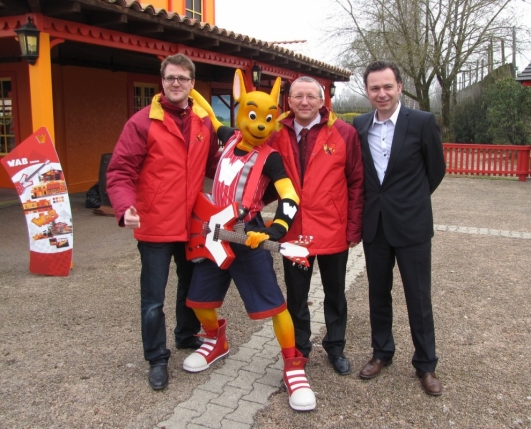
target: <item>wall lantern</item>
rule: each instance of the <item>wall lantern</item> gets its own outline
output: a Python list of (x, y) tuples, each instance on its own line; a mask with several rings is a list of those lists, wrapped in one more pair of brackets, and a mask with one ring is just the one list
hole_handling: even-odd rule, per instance
[(262, 70), (260, 66), (255, 63), (252, 68), (252, 82), (255, 87), (258, 87), (261, 81)]
[(27, 60), (28, 64), (34, 65), (39, 57), (39, 36), (40, 32), (37, 28), (33, 23), (31, 17), (28, 17), (28, 22), (20, 27), (16, 30), (13, 30), (17, 33), (20, 45), (21, 51), (21, 57)]
[(336, 87), (334, 83), (332, 82), (329, 87), (329, 94), (331, 98), (333, 98), (335, 94)]

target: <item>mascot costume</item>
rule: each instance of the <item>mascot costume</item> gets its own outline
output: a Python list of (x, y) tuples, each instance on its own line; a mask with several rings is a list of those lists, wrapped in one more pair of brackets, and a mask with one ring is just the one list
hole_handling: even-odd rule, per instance
[[(221, 307), (231, 281), (234, 280), (250, 319), (261, 319), (272, 317), (274, 332), (279, 343), (284, 364), (283, 379), (288, 391), (290, 407), (298, 411), (309, 411), (316, 407), (316, 399), (305, 374), (305, 365), (307, 361), (295, 347), (294, 326), (273, 268), (273, 258), (268, 250), (276, 250), (300, 265), (307, 265), (307, 250), (300, 242), (278, 244), (290, 228), (298, 208), (299, 198), (285, 170), (280, 154), (264, 143), (274, 129), (279, 112), (278, 103), (281, 79), (277, 78), (270, 94), (259, 91), (246, 92), (242, 71), (236, 70), (233, 88), (234, 99), (240, 103), (236, 119), (237, 130), (221, 125), (207, 101), (193, 89), (191, 93), (192, 98), (209, 113), (219, 138), (226, 143), (215, 175), (211, 196), (201, 194), (194, 210), (190, 241), (187, 246), (188, 258), (197, 262), (186, 304), (194, 310), (204, 330), (202, 346), (183, 361), (183, 369), (189, 372), (198, 372), (208, 369), (213, 362), (228, 355), (229, 347), (226, 337), (227, 321), (218, 317), (216, 309)], [(263, 194), (271, 181), (280, 198), (273, 222), (266, 226), (259, 211), (264, 207)], [(299, 249), (306, 251), (298, 254)]]

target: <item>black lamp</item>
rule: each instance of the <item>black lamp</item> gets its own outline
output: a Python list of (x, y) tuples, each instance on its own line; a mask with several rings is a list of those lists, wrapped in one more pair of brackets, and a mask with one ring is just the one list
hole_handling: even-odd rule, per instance
[(39, 57), (39, 36), (40, 32), (37, 28), (33, 23), (31, 17), (28, 17), (28, 22), (18, 28), (15, 32), (18, 36), (19, 41), (22, 54), (21, 55), (22, 58), (26, 59), (29, 64), (34, 65)]
[(261, 77), (262, 71), (261, 67), (255, 63), (252, 68), (252, 82), (255, 87), (258, 87), (261, 81)]
[(329, 86), (329, 94), (331, 98), (333, 98), (335, 94), (336, 87), (334, 83), (332, 82)]

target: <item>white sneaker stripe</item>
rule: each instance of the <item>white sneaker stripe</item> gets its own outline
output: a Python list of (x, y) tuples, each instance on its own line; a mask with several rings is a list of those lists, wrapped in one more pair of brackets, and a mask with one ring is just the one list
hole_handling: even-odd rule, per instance
[(307, 387), (305, 388), (310, 388), (310, 387), (309, 383), (300, 383), (298, 384), (297, 384), (290, 386), (292, 391), (296, 390), (297, 389)]
[(306, 382), (307, 384), (307, 378), (305, 377), (291, 377), (293, 378), (288, 378), (288, 381), (290, 385), (294, 383), (301, 382)]
[(213, 346), (205, 344), (203, 344), (200, 348), (199, 350), (202, 350), (207, 352), (207, 353), (211, 352), (214, 348)]
[(305, 376), (305, 371), (303, 370), (293, 370), (291, 371), (287, 371), (286, 374), (288, 377), (293, 376), (301, 375)]

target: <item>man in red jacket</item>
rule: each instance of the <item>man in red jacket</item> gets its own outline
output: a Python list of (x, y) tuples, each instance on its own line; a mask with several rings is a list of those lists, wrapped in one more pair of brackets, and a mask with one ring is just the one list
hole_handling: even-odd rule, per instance
[(324, 313), (327, 332), (322, 343), (337, 374), (345, 375), (350, 372), (350, 363), (344, 354), (347, 307), (345, 292), (345, 283), (348, 249), (361, 241), (361, 224), (364, 197), (363, 184), (363, 165), (359, 138), (355, 128), (339, 119), (323, 104), (323, 88), (315, 79), (303, 76), (293, 82), (290, 89), (289, 104), (291, 110), (278, 119), (278, 129), (270, 140), (272, 147), (281, 154), (288, 174), (294, 185), (297, 194), (301, 197), (298, 214), (292, 226), (282, 241), (297, 239), (299, 235), (314, 237), (309, 250), (312, 255), (309, 259), (311, 266), (309, 270), (301, 270), (284, 258), (284, 272), (287, 291), (287, 306), (294, 323), (296, 335), (296, 347), (307, 357), (311, 350), (310, 315), (307, 302), (315, 256), (318, 262), (324, 293)]
[(208, 115), (188, 97), (195, 82), (195, 66), (189, 58), (181, 54), (167, 57), (161, 64), (161, 71), (163, 91), (154, 97), (151, 104), (133, 115), (125, 125), (114, 150), (107, 172), (107, 190), (120, 226), (135, 229), (134, 235), (137, 240), (142, 264), (140, 281), (141, 291), (141, 320), (144, 357), (150, 363), (149, 384), (155, 390), (164, 389), (168, 383), (167, 366), (171, 353), (166, 346), (166, 326), (163, 308), (170, 263), (173, 257), (177, 267), (176, 327), (174, 332), (177, 348), (198, 348), (202, 342), (195, 334), (199, 333), (200, 325), (192, 309), (185, 306), (193, 271), (194, 264), (186, 260), (185, 245), (189, 238), (191, 213), (198, 194), (202, 191), (205, 172), (212, 178), (219, 158), (219, 150), (216, 134)]

